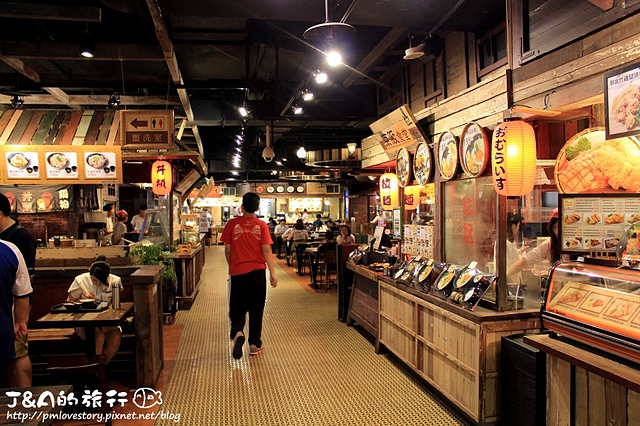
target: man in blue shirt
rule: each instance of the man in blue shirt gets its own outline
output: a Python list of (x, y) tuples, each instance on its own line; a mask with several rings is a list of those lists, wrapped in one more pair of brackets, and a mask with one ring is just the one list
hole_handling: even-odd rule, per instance
[[(33, 292), (26, 264), (20, 251), (14, 244), (0, 240), (0, 387), (8, 386), (7, 380), (11, 366), (12, 360), (15, 356), (14, 340), (27, 335), (27, 318), (29, 307), (29, 301), (28, 296)], [(13, 308), (13, 319), (12, 316), (12, 306)]]

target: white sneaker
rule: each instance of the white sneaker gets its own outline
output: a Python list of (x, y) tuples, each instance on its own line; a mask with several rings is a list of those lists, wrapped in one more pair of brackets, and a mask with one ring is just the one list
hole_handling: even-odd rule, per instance
[(241, 359), (243, 354), (243, 347), (245, 340), (245, 339), (244, 335), (242, 331), (238, 331), (240, 332), (237, 332), (233, 340), (233, 350), (232, 354), (235, 359)]

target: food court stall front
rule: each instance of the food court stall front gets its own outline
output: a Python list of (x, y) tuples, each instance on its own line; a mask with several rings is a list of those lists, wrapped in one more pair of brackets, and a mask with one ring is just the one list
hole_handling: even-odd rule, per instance
[[(539, 328), (540, 288), (536, 306), (525, 306), (521, 298), (511, 296), (505, 279), (506, 263), (504, 254), (506, 197), (499, 195), (490, 172), (490, 145), (485, 126), (495, 127), (501, 120), (501, 111), (472, 123), (424, 123), (436, 134), (435, 143), (428, 142), (409, 107), (405, 106), (371, 126), (375, 136), (363, 141), (364, 163), (370, 158), (387, 166), (395, 161), (395, 177), (390, 184), (381, 178), (380, 197), (382, 206), (396, 198), (403, 201), (404, 207), (394, 209), (394, 233), (402, 239), (400, 257), (387, 276), (362, 264), (349, 264), (356, 275), (349, 316), (351, 321), (366, 323), (376, 339), (376, 349), (381, 352), (389, 350), (474, 420), (480, 423), (497, 422), (500, 416), (500, 338), (514, 334), (530, 332)], [(429, 200), (429, 206), (414, 207), (411, 202), (413, 182), (420, 188), (417, 204)], [(436, 106), (420, 113), (420, 117), (437, 116)], [(398, 184), (397, 194), (385, 195), (385, 188), (394, 186), (394, 179)], [(449, 100), (463, 109), (464, 99), (455, 96)], [(507, 80), (493, 81), (506, 93)], [(369, 288), (357, 284), (364, 279)], [(430, 193), (429, 184), (433, 184), (434, 192)], [(421, 214), (423, 209), (434, 214)]]

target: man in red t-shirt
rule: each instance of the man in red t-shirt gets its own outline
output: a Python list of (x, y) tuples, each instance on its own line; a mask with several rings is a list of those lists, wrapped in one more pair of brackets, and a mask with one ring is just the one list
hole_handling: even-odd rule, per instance
[(273, 256), (271, 252), (272, 241), (268, 225), (263, 221), (254, 217), (254, 212), (259, 208), (260, 198), (257, 193), (250, 192), (243, 195), (242, 208), (243, 212), (242, 216), (230, 220), (224, 228), (221, 240), (225, 245), (225, 256), (228, 264), (231, 284), (230, 297), (230, 307), (231, 331), (230, 336), (233, 340), (233, 358), (241, 359), (245, 340), (244, 331), (247, 311), (249, 314), (249, 335), (250, 355), (258, 355), (264, 349), (261, 338), (263, 313), (266, 299), (266, 266), (269, 270), (271, 287), (276, 287), (278, 282), (275, 272)]

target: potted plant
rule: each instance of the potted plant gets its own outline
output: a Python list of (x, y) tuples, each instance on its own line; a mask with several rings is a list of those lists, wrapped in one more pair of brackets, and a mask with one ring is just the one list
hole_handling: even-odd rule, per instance
[(139, 245), (129, 252), (129, 256), (133, 258), (140, 257), (135, 263), (137, 265), (160, 265), (164, 266), (162, 272), (163, 312), (165, 321), (172, 325), (175, 318), (175, 313), (177, 309), (175, 301), (177, 278), (175, 271), (174, 261), (169, 251), (164, 251), (162, 247), (155, 245)]

